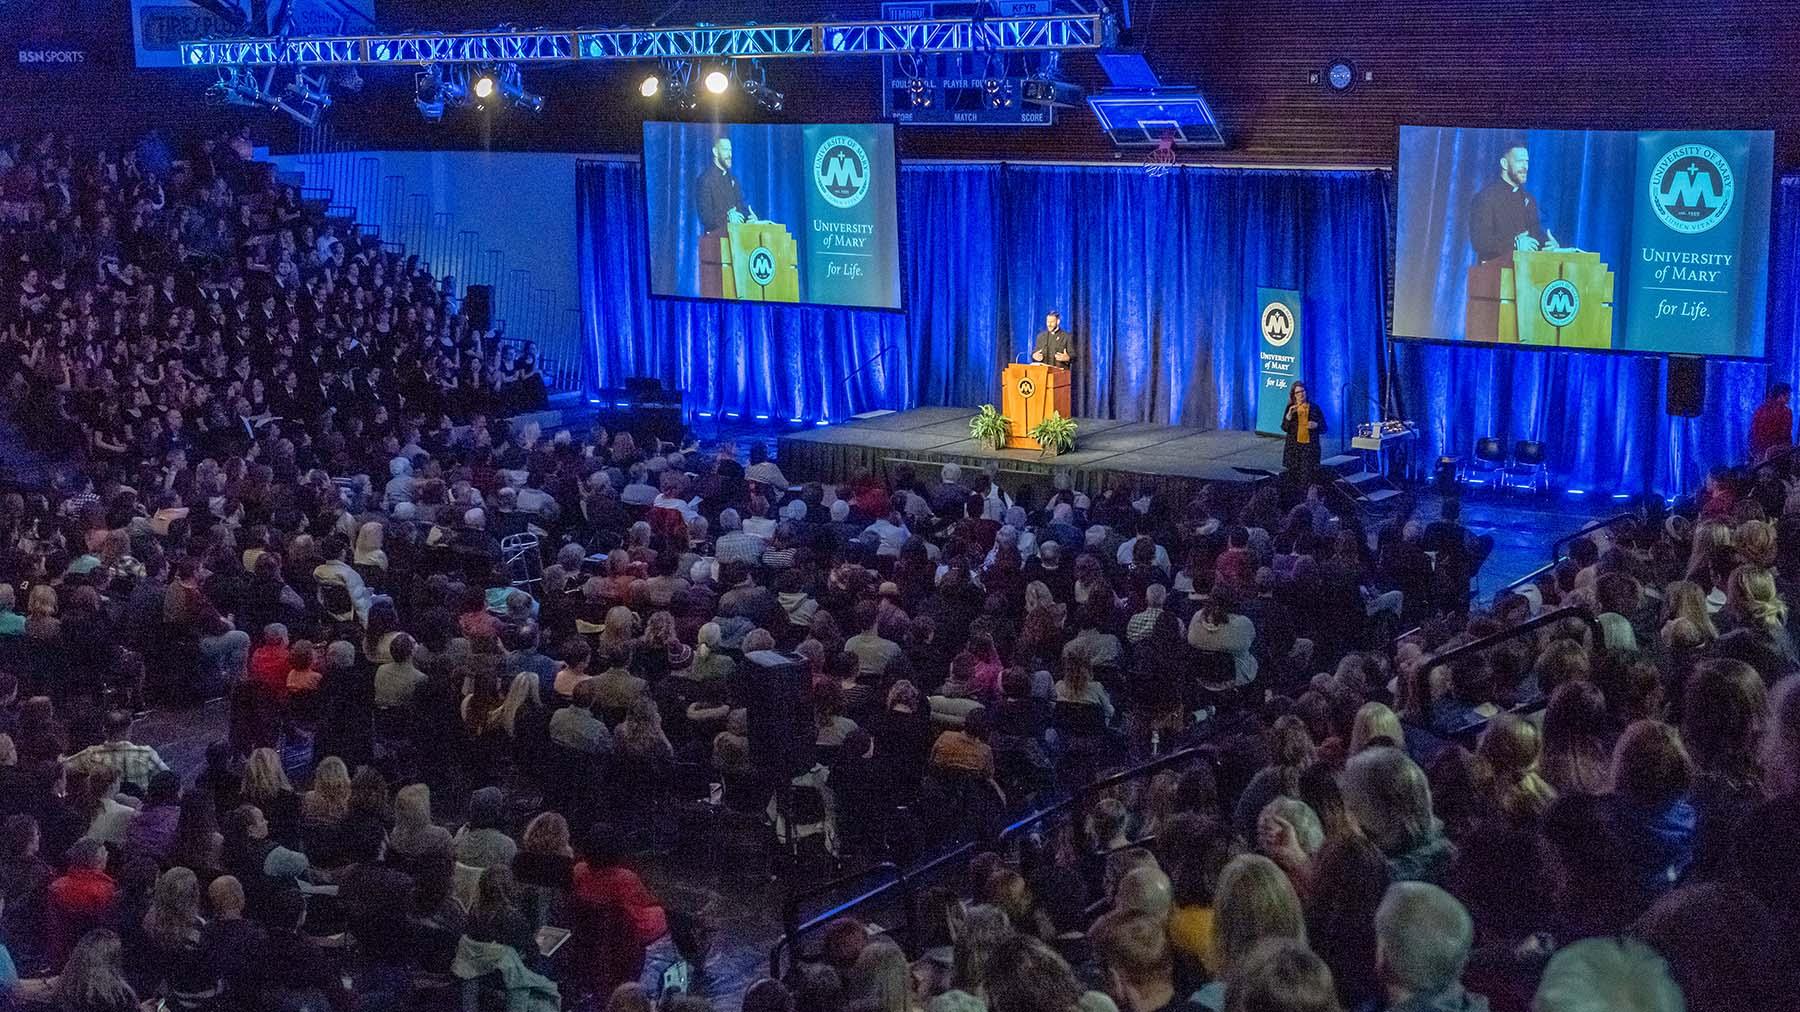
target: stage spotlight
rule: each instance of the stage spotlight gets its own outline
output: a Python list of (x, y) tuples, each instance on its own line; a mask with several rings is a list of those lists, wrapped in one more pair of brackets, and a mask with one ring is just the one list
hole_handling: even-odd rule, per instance
[(911, 105), (915, 108), (929, 108), (932, 104), (932, 96), (925, 81), (919, 78), (914, 78), (908, 82), (908, 89)]
[(722, 95), (727, 91), (730, 85), (730, 77), (723, 69), (714, 69), (707, 72), (703, 80), (706, 90), (713, 95)]
[(485, 100), (493, 97), (497, 89), (497, 81), (494, 75), (488, 71), (481, 71), (474, 78), (472, 82), (472, 92), (476, 99)]
[(514, 63), (505, 65), (501, 72), (499, 82), (499, 92), (511, 104), (535, 114), (542, 111), (544, 101), (543, 96), (526, 91), (523, 86), (522, 74), (518, 65)]
[(783, 94), (765, 85), (759, 89), (756, 97), (757, 103), (767, 111), (777, 113), (784, 110), (785, 98)]
[(661, 90), (661, 79), (659, 75), (652, 73), (644, 78), (639, 86), (639, 93), (645, 98), (655, 98)]

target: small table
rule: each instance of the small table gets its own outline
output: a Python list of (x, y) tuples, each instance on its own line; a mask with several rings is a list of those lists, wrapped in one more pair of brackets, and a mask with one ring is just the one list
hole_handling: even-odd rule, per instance
[(1365, 460), (1365, 471), (1386, 477), (1388, 473), (1387, 455), (1389, 451), (1417, 438), (1418, 432), (1417, 427), (1409, 423), (1406, 427), (1397, 431), (1387, 432), (1378, 431), (1372, 435), (1355, 435), (1350, 442), (1352, 448), (1363, 453)]

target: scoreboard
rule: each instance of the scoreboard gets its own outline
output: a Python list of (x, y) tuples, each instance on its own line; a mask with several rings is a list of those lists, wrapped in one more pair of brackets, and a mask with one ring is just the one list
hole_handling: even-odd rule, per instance
[[(906, 55), (884, 58), (882, 88), (884, 117), (900, 124), (956, 126), (1053, 126), (1054, 108), (1022, 100), (1021, 78), (1046, 58), (1046, 54), (967, 52), (963, 53)], [(888, 2), (881, 5), (884, 20), (1047, 15), (1055, 13), (1053, 0), (914, 0), (910, 2)]]

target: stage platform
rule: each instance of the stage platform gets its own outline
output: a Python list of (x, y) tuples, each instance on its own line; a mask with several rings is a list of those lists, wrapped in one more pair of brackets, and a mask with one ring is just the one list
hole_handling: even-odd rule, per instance
[(978, 467), (997, 461), (1001, 473), (1015, 481), (1048, 486), (1053, 471), (1070, 470), (1074, 488), (1091, 493), (1122, 485), (1161, 491), (1191, 490), (1204, 483), (1222, 483), (1248, 486), (1281, 468), (1282, 440), (1250, 432), (1200, 429), (1096, 419), (1078, 419), (1077, 450), (1051, 459), (1033, 450), (989, 450), (969, 438), (968, 427), (974, 408), (932, 407), (886, 414), (784, 435), (778, 438), (778, 460), (789, 480), (844, 481), (865, 469), (884, 477), (900, 466), (927, 473), (947, 463)]

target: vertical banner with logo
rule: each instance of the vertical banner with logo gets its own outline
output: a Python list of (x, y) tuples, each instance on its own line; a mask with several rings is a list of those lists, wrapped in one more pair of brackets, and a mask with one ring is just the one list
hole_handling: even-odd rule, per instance
[(1743, 191), (1751, 173), (1749, 135), (1741, 132), (1709, 131), (1644, 132), (1638, 137), (1627, 317), (1629, 347), (1648, 349), (1680, 348), (1686, 355), (1735, 354), (1739, 346), (1739, 292), (1746, 279), (1741, 261), (1746, 217)]
[(1257, 419), (1257, 432), (1267, 434), (1282, 434), (1281, 427), (1291, 384), (1299, 379), (1302, 346), (1300, 324), (1300, 294), (1297, 290), (1259, 287), (1257, 291), (1257, 340), (1259, 352), (1259, 385)]
[(897, 235), (882, 234), (895, 228), (896, 173), (890, 125), (815, 125), (804, 128), (805, 172), (810, 183), (805, 189), (807, 221), (800, 223), (801, 263), (805, 278), (804, 302), (900, 308)]

